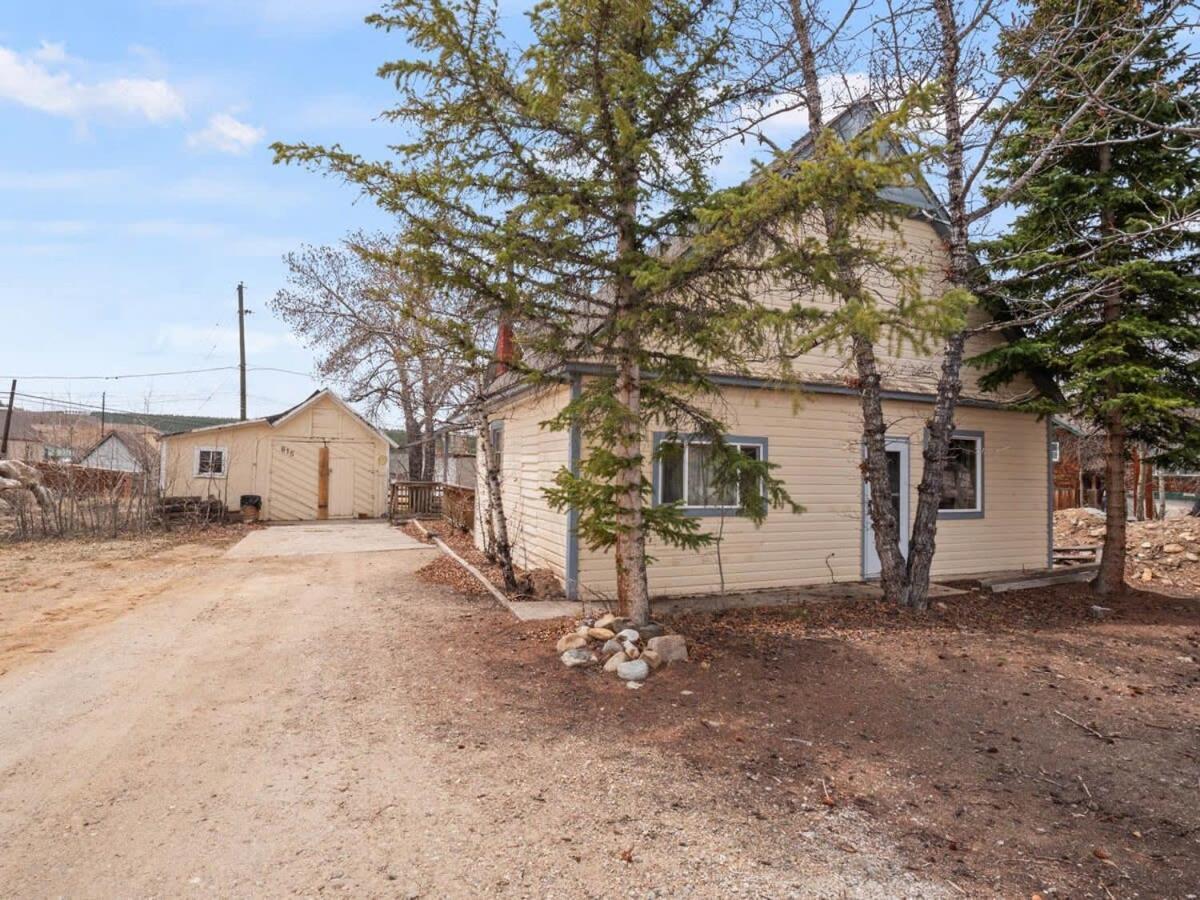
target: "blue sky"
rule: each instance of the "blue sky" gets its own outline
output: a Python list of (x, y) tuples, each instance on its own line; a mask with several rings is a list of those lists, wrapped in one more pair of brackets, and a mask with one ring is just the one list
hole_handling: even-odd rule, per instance
[[(266, 303), (283, 281), (281, 255), (303, 243), (332, 243), (351, 228), (385, 227), (383, 218), (347, 188), (304, 171), (273, 166), (268, 145), (273, 140), (339, 141), (369, 153), (382, 152), (388, 129), (371, 120), (389, 101), (390, 89), (373, 74), (380, 61), (403, 52), (398, 42), (361, 23), (375, 5), (367, 0), (120, 0), (7, 4), (0, 27), (0, 222), (0, 376), (26, 376), (105, 375), (236, 365), (235, 284), (245, 280), (249, 306), (249, 364), (310, 372), (313, 358), (268, 311)], [(18, 391), (92, 403), (106, 390), (110, 407), (235, 416), (237, 409), (237, 372), (227, 371), (191, 376), (102, 382), (21, 380)], [(248, 402), (252, 416), (282, 409), (313, 388), (311, 377), (251, 371)]]
[[(249, 365), (311, 373), (313, 358), (270, 313), (266, 304), (283, 282), (282, 254), (304, 243), (332, 243), (352, 229), (387, 228), (386, 218), (345, 186), (302, 170), (273, 166), (268, 146), (273, 140), (335, 142), (370, 155), (383, 155), (392, 127), (372, 120), (392, 99), (392, 88), (374, 75), (380, 62), (404, 55), (403, 39), (368, 28), (361, 19), (376, 8), (375, 0), (55, 0), (49, 3), (8, 3), (0, 23), (0, 285), (0, 377), (19, 376), (19, 392), (97, 405), (104, 390), (110, 408), (216, 415), (237, 415), (237, 371), (103, 381), (33, 378), (141, 373), (233, 366), (237, 363), (235, 284), (245, 281), (249, 308)], [(249, 414), (274, 413), (306, 395), (316, 383), (307, 376), (253, 370), (249, 376)], [(779, 137), (799, 136), (798, 122), (782, 122)], [(505, 16), (507, 26), (521, 28), (520, 13)], [(18, 404), (36, 408), (39, 402), (25, 397)]]

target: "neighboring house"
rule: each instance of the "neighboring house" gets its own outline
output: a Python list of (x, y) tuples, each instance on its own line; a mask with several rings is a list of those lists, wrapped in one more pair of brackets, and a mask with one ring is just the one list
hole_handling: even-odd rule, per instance
[(0, 433), (2, 433), (6, 417), (10, 418), (8, 426), (7, 458), (32, 463), (44, 460), (46, 447), (44, 439), (34, 428), (35, 416), (28, 411), (14, 407), (10, 412), (8, 407), (0, 408)]
[(438, 432), (435, 453), (435, 472), (437, 479), (447, 484), (474, 489), (476, 482), (475, 437), (461, 430), (445, 429)]
[(1054, 465), (1055, 509), (1086, 507), (1103, 509), (1106, 503), (1105, 480), (1104, 435), (1067, 416), (1053, 416), (1052, 424), (1051, 459)]
[[(1082, 507), (1107, 509), (1106, 463), (1106, 431), (1066, 415), (1052, 416), (1051, 458), (1054, 464), (1055, 509)], [(1134, 494), (1145, 478), (1142, 517), (1153, 518), (1162, 492), (1170, 500), (1181, 500), (1200, 493), (1200, 474), (1166, 469), (1159, 474), (1155, 450), (1130, 441), (1127, 445), (1129, 456), (1125, 469), (1126, 506), (1130, 517), (1134, 516)]]
[[(437, 430), (434, 437), (435, 460), (433, 477), (429, 480), (470, 488), (475, 487), (475, 439), (459, 427), (451, 426)], [(401, 430), (387, 430), (387, 434), (397, 443), (390, 454), (389, 469), (391, 481), (410, 481), (408, 470), (408, 449), (406, 445), (406, 433)]]
[(157, 449), (149, 441), (136, 434), (121, 430), (115, 430), (110, 432), (80, 457), (78, 464), (84, 467), (104, 469), (143, 474), (150, 474), (157, 469)]
[[(728, 422), (728, 441), (770, 463), (804, 513), (772, 509), (760, 527), (737, 515), (735, 500), (704, 488), (705, 443), (687, 443), (665, 459), (651, 464), (649, 450), (668, 438), (666, 428), (650, 428), (643, 438), (653, 504), (678, 501), (712, 533), (721, 532), (719, 563), (716, 545), (695, 552), (651, 543), (649, 581), (653, 595), (674, 595), (720, 591), (734, 591), (867, 579), (879, 575), (862, 474), (861, 411), (857, 394), (847, 383), (854, 373), (845, 354), (823, 347), (793, 361), (804, 390), (781, 389), (768, 367), (756, 375), (711, 373), (724, 392), (718, 414)], [(979, 369), (964, 365), (962, 395), (938, 524), (934, 577), (943, 578), (991, 571), (1046, 568), (1051, 554), (1051, 478), (1049, 422), (1005, 406), (1005, 400), (1028, 395), (1034, 386), (1024, 379), (1000, 395), (981, 390)], [(574, 468), (589, 452), (577, 433), (547, 431), (540, 424), (560, 413), (586, 381), (607, 370), (587, 361), (568, 362), (557, 372), (559, 385), (547, 388), (512, 387), (491, 409), (513, 557), (525, 568), (547, 568), (563, 580), (568, 597), (615, 597), (616, 575), (612, 553), (589, 550), (576, 536), (572, 515), (551, 510), (543, 492), (561, 468)], [(923, 355), (880, 341), (889, 455), (905, 552), (922, 474), (924, 422), (931, 412), (941, 355)], [(941, 293), (948, 259), (940, 208), (923, 190), (913, 188), (894, 192), (913, 212), (902, 224), (903, 250), (924, 267), (927, 293)], [(966, 350), (968, 358), (1004, 340), (995, 330), (973, 335)], [(972, 325), (987, 323), (986, 313), (976, 308), (969, 319)], [(477, 516), (476, 541), (482, 544), (481, 516)], [(849, 130), (855, 123), (844, 117), (838, 124)]]
[(332, 392), (326, 389), (315, 392), (301, 403), (277, 415), (223, 425), (210, 426), (163, 436), (160, 442), (161, 464), (160, 486), (168, 496), (220, 497), (229, 509), (239, 508), (241, 495), (258, 495), (263, 499), (261, 518), (275, 521), (375, 517), (386, 513), (388, 490), (388, 455), (394, 443), (384, 432), (370, 424)]

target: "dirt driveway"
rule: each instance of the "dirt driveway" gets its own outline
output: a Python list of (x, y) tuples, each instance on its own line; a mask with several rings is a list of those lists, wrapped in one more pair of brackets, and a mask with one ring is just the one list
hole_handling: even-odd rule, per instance
[[(489, 605), (412, 577), (436, 552), (426, 548), (271, 556), (229, 557), (211, 544), (164, 548), (170, 573), (148, 597), (133, 574), (94, 587), (83, 564), (52, 587), (40, 580), (31, 589), (48, 609), (87, 603), (96, 590), (120, 613), (58, 635), (43, 654), (16, 650), (0, 681), (0, 882), (7, 897), (371, 895), (375, 896), (959, 896), (907, 869), (893, 845), (862, 822), (854, 810), (797, 809), (785, 817), (740, 793), (741, 772), (708, 774), (656, 743), (631, 740), (601, 694), (581, 693), (578, 707), (559, 708), (544, 673), (524, 681), (494, 674), (488, 647), (507, 648), (527, 635)], [(25, 620), (0, 619), (0, 636), (8, 641)], [(596, 735), (596, 722), (611, 722), (608, 734)]]

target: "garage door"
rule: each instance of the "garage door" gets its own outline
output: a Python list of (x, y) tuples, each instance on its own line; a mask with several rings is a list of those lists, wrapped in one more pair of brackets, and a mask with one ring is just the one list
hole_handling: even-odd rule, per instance
[(369, 443), (340, 442), (330, 445), (330, 481), (329, 512), (330, 518), (342, 518), (374, 515), (376, 482), (376, 448)]
[(314, 520), (320, 517), (322, 450), (327, 454), (327, 506), (329, 518), (352, 518), (361, 515), (374, 515), (376, 506), (376, 448), (368, 442), (334, 441), (309, 441), (277, 438), (272, 440), (272, 453), (266, 515), (272, 520)]
[(283, 439), (273, 439), (270, 466), (269, 493), (266, 502), (266, 516), (273, 520), (316, 520), (317, 514), (318, 475), (320, 443)]

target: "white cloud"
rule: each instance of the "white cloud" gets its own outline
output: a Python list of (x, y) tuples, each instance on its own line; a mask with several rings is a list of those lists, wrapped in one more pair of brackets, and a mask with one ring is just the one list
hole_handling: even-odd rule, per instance
[(206, 127), (188, 135), (188, 146), (225, 153), (239, 155), (246, 153), (264, 138), (266, 134), (265, 129), (256, 127), (240, 121), (229, 113), (219, 113), (210, 117)]
[(120, 77), (90, 81), (82, 80), (66, 68), (68, 58), (63, 45), (43, 42), (40, 48), (28, 54), (21, 54), (6, 47), (0, 47), (0, 101), (6, 100), (42, 112), (83, 122), (99, 118), (119, 118), (142, 119), (156, 124), (182, 119), (185, 115), (185, 104), (181, 93), (163, 78)]
[(50, 42), (44, 40), (40, 42), (40, 47), (31, 54), (33, 58), (42, 63), (50, 64), (61, 63), (65, 63), (68, 58), (65, 48), (65, 43), (59, 42)]

